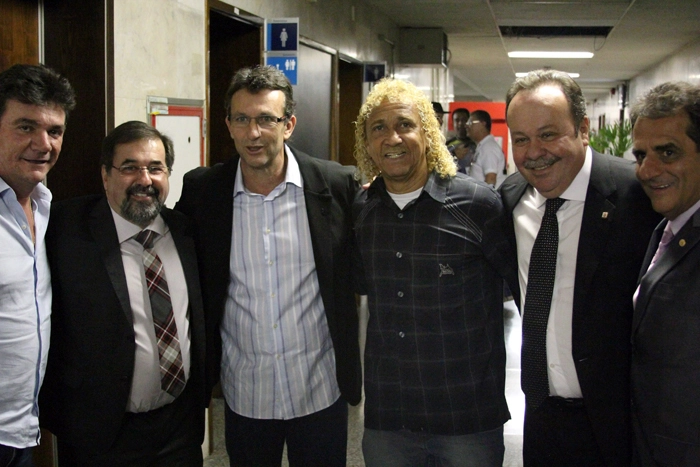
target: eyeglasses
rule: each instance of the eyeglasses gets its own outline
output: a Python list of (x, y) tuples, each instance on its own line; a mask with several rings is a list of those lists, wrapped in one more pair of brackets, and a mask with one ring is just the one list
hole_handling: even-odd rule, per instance
[(146, 170), (151, 177), (157, 177), (161, 176), (169, 170), (169, 169), (163, 166), (159, 166), (155, 165), (151, 166), (141, 166), (131, 165), (127, 164), (119, 167), (112, 165), (112, 167), (118, 170), (122, 176), (134, 176), (141, 173), (141, 171)]
[(476, 123), (481, 123), (481, 121), (477, 120), (469, 120), (471, 121), (467, 121), (466, 125), (469, 126), (471, 126)]
[(250, 117), (243, 115), (239, 115), (229, 119), (232, 126), (236, 128), (247, 128), (250, 124), (251, 121), (255, 121), (258, 127), (265, 129), (271, 129), (276, 127), (281, 122), (287, 120), (288, 116), (279, 117), (263, 115), (256, 117)]

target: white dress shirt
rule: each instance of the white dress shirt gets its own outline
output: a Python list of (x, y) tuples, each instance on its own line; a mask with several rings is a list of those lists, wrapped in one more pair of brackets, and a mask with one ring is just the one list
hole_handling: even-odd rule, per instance
[(471, 166), (470, 175), (477, 180), (484, 182), (486, 174), (495, 173), (497, 177), (496, 186), (497, 188), (505, 178), (503, 172), (505, 165), (505, 159), (502, 149), (492, 134), (489, 134), (477, 144), (474, 159)]
[(35, 224), (34, 229), (36, 244), (34, 244), (27, 217), (13, 190), (0, 177), (0, 320), (0, 444), (17, 448), (24, 448), (37, 445), (40, 438), (37, 399), (45, 371), (50, 337), (50, 319), (52, 302), (50, 272), (47, 259), (44, 240), (50, 213), (51, 192), (41, 183), (30, 194)]
[[(585, 201), (592, 165), (592, 152), (587, 148), (584, 164), (571, 184), (559, 197), (567, 200), (558, 211), (559, 241), (554, 288), (547, 328), (546, 342), (550, 395), (571, 398), (582, 398), (581, 391), (572, 354), (572, 319), (577, 253)], [(524, 310), (526, 295), (530, 255), (544, 215), (546, 199), (530, 185), (513, 212), (517, 249), (519, 281), (521, 292), (521, 310)]]
[[(126, 220), (112, 210), (114, 220), (118, 235), (133, 317), (136, 347), (134, 371), (129, 402), (126, 409), (130, 412), (143, 412), (153, 410), (172, 402), (175, 398), (161, 389), (160, 363), (150, 301), (143, 262), (143, 246), (133, 238), (142, 228)], [(178, 337), (182, 356), (185, 379), (189, 379), (190, 367), (190, 335), (188, 310), (189, 304), (187, 286), (181, 262), (169, 228), (160, 215), (147, 228), (160, 234), (153, 243), (153, 250), (160, 259), (165, 273), (178, 332)]]
[(287, 162), (286, 179), (266, 196), (249, 192), (245, 189), (239, 162), (234, 189), (234, 207), (230, 267), (230, 282), (221, 331), (223, 349), (221, 373), (222, 388), (228, 406), (236, 413), (245, 417), (261, 419), (291, 419), (315, 413), (332, 405), (340, 396), (336, 375), (335, 355), (319, 286), (312, 245), (301, 174), (298, 163), (286, 145)]

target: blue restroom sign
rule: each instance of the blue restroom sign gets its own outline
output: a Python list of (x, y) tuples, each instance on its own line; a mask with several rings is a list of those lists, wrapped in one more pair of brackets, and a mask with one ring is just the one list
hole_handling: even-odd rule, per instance
[(277, 52), (296, 52), (298, 49), (299, 27), (299, 22), (298, 18), (279, 18), (275, 19), (270, 19), (266, 20), (266, 50)]
[(266, 65), (275, 67), (283, 72), (292, 85), (297, 85), (297, 80), (298, 58), (296, 55), (277, 56), (268, 56), (266, 58)]

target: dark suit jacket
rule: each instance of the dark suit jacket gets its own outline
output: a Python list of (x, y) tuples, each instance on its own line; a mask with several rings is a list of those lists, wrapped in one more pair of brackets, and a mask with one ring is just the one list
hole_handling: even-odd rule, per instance
[[(600, 448), (610, 466), (629, 465), (631, 455), (629, 369), (630, 359), (630, 334), (632, 318), (632, 299), (639, 267), (645, 254), (647, 240), (659, 219), (635, 177), (633, 162), (599, 154), (594, 151), (591, 175), (586, 197), (577, 255), (572, 328), (572, 353), (586, 408)], [(511, 240), (515, 246), (512, 212), (529, 185), (520, 173), (509, 176), (500, 188), (504, 206), (509, 216)], [(510, 284), (516, 303), (520, 305), (520, 284)]]
[[(352, 405), (359, 403), (361, 396), (361, 371), (358, 338), (358, 321), (351, 264), (352, 260), (353, 237), (351, 210), (353, 200), (358, 188), (353, 178), (353, 169), (336, 163), (317, 159), (294, 149), (304, 183), (304, 194), (319, 285), (335, 353), (337, 381), (342, 395)], [(185, 174), (181, 199), (174, 208), (190, 216), (197, 225), (197, 249), (206, 317), (208, 350), (207, 357), (207, 382), (209, 391), (219, 379), (222, 346), (219, 328), (223, 316), (230, 276), (229, 265), (233, 222), (245, 222), (245, 219), (233, 219), (233, 191), (239, 156), (235, 157), (225, 163), (208, 168), (199, 168)]]
[[(68, 200), (53, 204), (46, 240), (53, 285), (52, 333), (48, 363), (40, 401), (42, 425), (54, 433), (60, 440), (87, 451), (98, 453), (106, 451), (115, 439), (126, 409), (130, 392), (134, 366), (135, 350), (133, 319), (117, 233), (108, 203), (102, 194)], [(201, 402), (202, 414), (207, 402), (204, 391), (204, 321), (194, 244), (188, 221), (182, 214), (164, 208), (161, 214), (171, 231), (183, 268), (188, 289), (191, 338), (191, 368), (188, 386), (193, 385), (190, 394)], [(194, 429), (205, 430), (193, 421)]]
[(632, 340), (634, 350), (632, 360), (633, 420), (635, 424), (636, 446), (642, 466), (700, 466), (700, 212), (696, 212), (680, 230), (651, 271), (646, 272), (660, 240), (666, 221), (660, 224), (651, 241), (641, 271), (640, 292), (637, 299), (634, 316)]

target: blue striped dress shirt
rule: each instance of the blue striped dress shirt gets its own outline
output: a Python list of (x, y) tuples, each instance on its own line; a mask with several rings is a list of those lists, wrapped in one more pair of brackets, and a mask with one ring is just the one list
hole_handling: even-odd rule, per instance
[(0, 270), (0, 444), (20, 448), (25, 448), (37, 445), (40, 439), (38, 397), (46, 366), (51, 327), (50, 321), (52, 300), (50, 273), (44, 241), (50, 213), (51, 192), (42, 184), (37, 185), (31, 195), (35, 227), (36, 246), (33, 242), (27, 218), (14, 192), (4, 180), (0, 179), (0, 258), (2, 266)]
[(222, 387), (228, 405), (236, 414), (257, 419), (290, 419), (315, 413), (332, 405), (341, 395), (336, 381), (335, 356), (320, 292), (311, 240), (302, 180), (298, 164), (288, 147), (285, 147), (288, 161), (286, 179), (267, 196), (248, 192), (244, 186), (239, 165), (234, 188), (234, 222), (232, 235), (228, 297), (221, 327), (223, 350), (221, 374)]

